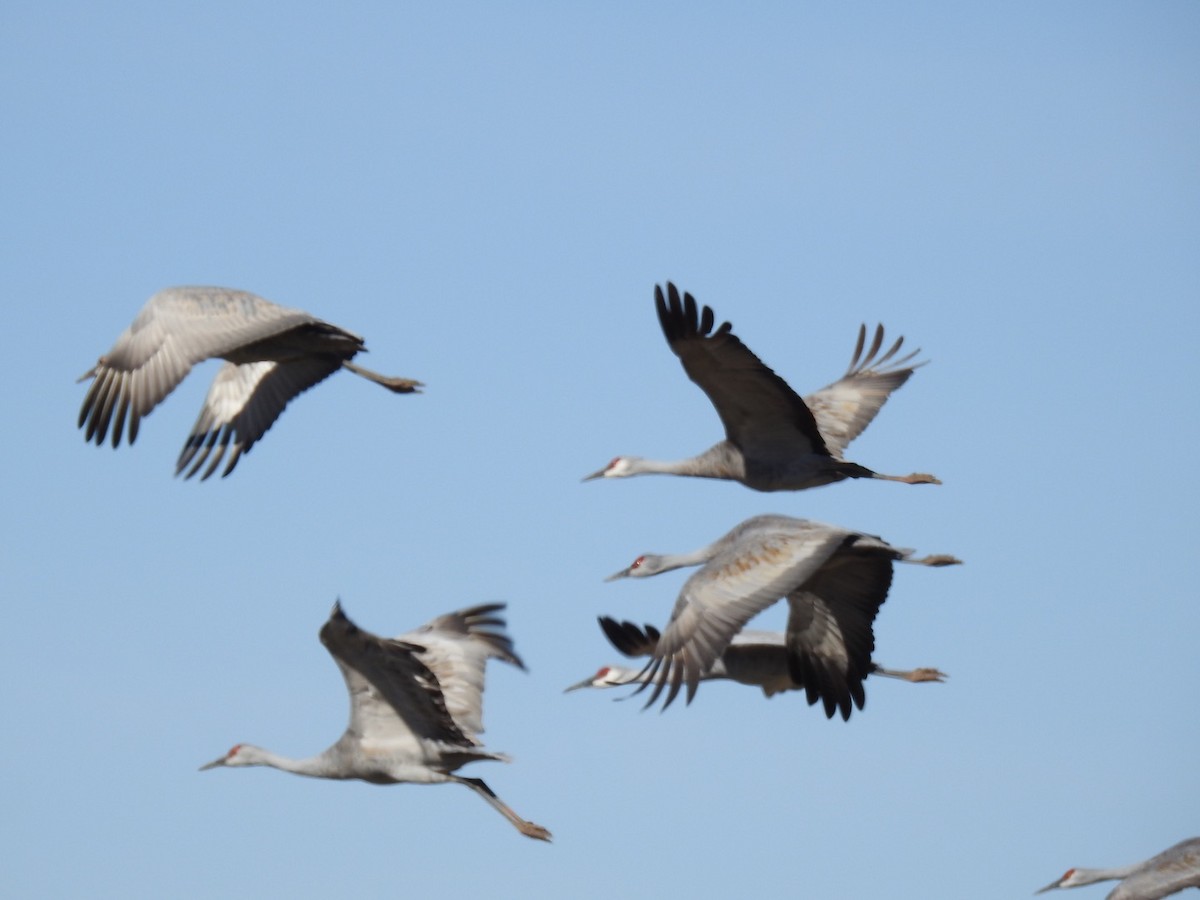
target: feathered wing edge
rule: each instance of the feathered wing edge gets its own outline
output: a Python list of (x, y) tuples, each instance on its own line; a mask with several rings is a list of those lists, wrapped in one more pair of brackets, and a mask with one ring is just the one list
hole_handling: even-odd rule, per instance
[(339, 663), (362, 676), (395, 711), (408, 729), (422, 739), (462, 748), (474, 748), (478, 743), (462, 731), (449, 712), (435, 674), (417, 657), (423, 647), (404, 641), (382, 638), (360, 628), (345, 615), (339, 601), (334, 606), (329, 619), (320, 631), (320, 641)]
[(214, 378), (197, 419), (177, 461), (176, 475), (180, 475), (191, 464), (184, 477), (191, 478), (208, 462), (200, 480), (208, 479), (231, 451), (221, 477), (229, 476), (239, 460), (272, 426), (292, 399), (325, 379), (342, 367), (342, 360), (333, 356), (311, 356), (285, 362), (264, 361), (242, 364), (225, 363)]
[(661, 327), (670, 347), (680, 359), (689, 378), (705, 392), (720, 417), (729, 441), (744, 452), (753, 453), (756, 445), (771, 447), (784, 443), (818, 455), (830, 455), (813, 413), (787, 382), (766, 365), (733, 332), (729, 321), (714, 329), (715, 315), (709, 306), (699, 307), (693, 296), (686, 292), (681, 296), (674, 284), (668, 282), (666, 296), (660, 287), (655, 288), (656, 306)]
[(598, 617), (598, 622), (612, 646), (626, 657), (635, 658), (653, 655), (661, 635), (657, 628), (648, 624), (641, 628), (629, 621), (619, 622), (609, 617)]
[(445, 631), (479, 639), (487, 645), (493, 657), (498, 658), (522, 670), (526, 669), (524, 662), (516, 653), (513, 639), (506, 633), (506, 620), (497, 614), (506, 609), (506, 603), (498, 602), (470, 607), (436, 617), (418, 631)]
[(834, 559), (788, 596), (789, 616), (786, 633), (789, 670), (793, 681), (804, 688), (810, 706), (820, 700), (829, 719), (839, 710), (843, 720), (848, 720), (854, 707), (862, 709), (865, 702), (864, 681), (871, 672), (874, 647), (873, 623), (889, 591), (893, 574), (893, 563), (902, 554), (891, 548), (878, 545), (872, 540), (857, 548), (857, 537), (847, 541), (845, 554)]
[(916, 350), (896, 359), (905, 338), (900, 336), (882, 356), (877, 355), (883, 345), (884, 331), (882, 324), (877, 325), (869, 348), (864, 352), (867, 330), (865, 324), (860, 326), (856, 347), (849, 367), (840, 379), (802, 398), (813, 415), (829, 450), (840, 459), (848, 445), (868, 427), (892, 393), (905, 383), (915, 370), (928, 362), (910, 363), (921, 351)]

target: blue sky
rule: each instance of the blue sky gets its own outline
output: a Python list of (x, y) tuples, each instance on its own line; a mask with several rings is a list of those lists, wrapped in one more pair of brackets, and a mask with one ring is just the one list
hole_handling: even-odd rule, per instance
[[(11, 731), (0, 747), (5, 883), (15, 897), (334, 896), (720, 897), (782, 890), (813, 897), (1024, 897), (1072, 865), (1121, 865), (1198, 833), (1196, 561), (1200, 255), (1200, 8), (1191, 3), (1042, 4), (633, 4), (140, 4), (10, 3), (0, 10), (0, 206), (9, 335), (0, 572), (8, 610), (0, 641), (0, 692)], [(958, 570), (900, 569), (876, 627), (876, 658), (892, 667), (937, 666), (952, 676), (944, 686), (869, 681), (867, 708), (845, 724), (803, 702), (718, 683), (662, 714), (562, 688), (616, 658), (594, 622), (598, 614), (662, 624), (686, 573), (631, 584), (601, 582), (640, 553), (688, 551), (765, 511), (815, 518), (966, 560)], [(229, 479), (193, 484), (171, 474), (216, 364), (200, 367), (144, 424), (135, 447), (95, 449), (75, 429), (84, 373), (157, 289), (192, 282), (242, 287), (365, 335), (370, 367), (427, 382), (423, 396), (398, 398), (344, 375), (298, 399)], [(239, 740), (299, 757), (322, 750), (346, 725), (345, 689), (316, 635), (335, 597), (364, 628), (393, 635), (459, 606), (502, 599), (528, 674), (494, 665), (488, 683), (485, 739), (516, 761), (471, 767), (517, 810), (555, 832), (552, 847), (523, 839), (466, 789), (314, 782), (265, 770), (195, 771)], [(696, 295), (799, 391), (815, 389), (844, 371), (859, 323), (882, 321), (930, 358), (852, 448), (852, 459), (885, 472), (934, 471), (941, 488), (854, 482), (796, 494), (761, 495), (732, 484), (658, 477), (580, 484), (615, 454), (686, 457), (721, 437), (717, 417), (666, 347), (653, 314), (653, 285), (670, 279)]]

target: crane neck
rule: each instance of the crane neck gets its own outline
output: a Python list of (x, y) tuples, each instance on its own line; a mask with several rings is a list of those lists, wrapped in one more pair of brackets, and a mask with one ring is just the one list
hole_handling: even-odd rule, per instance
[(716, 552), (712, 544), (704, 547), (690, 552), (678, 554), (661, 554), (660, 559), (661, 571), (668, 571), (680, 568), (702, 565), (708, 562)]
[(740, 452), (727, 441), (722, 441), (697, 456), (675, 460), (660, 460), (637, 457), (629, 459), (631, 470), (629, 474), (666, 474), (736, 480), (741, 479), (744, 475), (744, 461)]
[(712, 558), (716, 551), (716, 545), (709, 545), (705, 547), (689, 553), (677, 554), (644, 554), (640, 559), (641, 565), (621, 573), (637, 577), (650, 577), (668, 571), (680, 568), (702, 565)]
[(1071, 881), (1072, 886), (1080, 886), (1108, 880), (1121, 880), (1126, 878), (1137, 870), (1141, 864), (1131, 864), (1126, 866), (1111, 868), (1075, 868)]
[[(245, 759), (244, 765), (261, 765), (300, 775), (323, 778), (338, 778), (345, 777), (345, 773), (338, 770), (331, 755), (332, 748), (314, 756), (298, 759), (287, 757), (259, 747), (245, 747), (242, 752)], [(252, 755), (246, 756), (248, 750), (252, 751)]]

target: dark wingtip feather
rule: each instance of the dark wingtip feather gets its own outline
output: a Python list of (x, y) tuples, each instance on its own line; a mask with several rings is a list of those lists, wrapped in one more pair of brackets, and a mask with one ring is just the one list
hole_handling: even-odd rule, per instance
[(438, 618), (428, 624), (432, 627), (447, 627), (483, 641), (492, 649), (497, 657), (524, 671), (526, 667), (520, 656), (516, 653), (514, 641), (506, 632), (506, 621), (499, 613), (506, 609), (506, 602), (494, 602), (470, 607)]
[(667, 294), (665, 299), (661, 287), (655, 287), (656, 305), (661, 327), (668, 341), (672, 342), (693, 338), (717, 337), (731, 332), (733, 326), (727, 321), (722, 323), (714, 330), (716, 319), (714, 311), (708, 305), (699, 305), (693, 295), (688, 292), (681, 293), (673, 283), (667, 281)]
[(335, 601), (328, 618), (319, 631), (319, 638), (324, 646), (328, 647), (336, 631), (349, 635), (358, 630), (357, 626), (346, 616), (339, 598)]
[(651, 655), (657, 645), (659, 632), (651, 626), (647, 625), (644, 631), (631, 621), (619, 622), (609, 617), (599, 617), (598, 620), (607, 638), (612, 646), (625, 656), (633, 658)]
[[(670, 680), (670, 688), (662, 708), (664, 712), (671, 705), (678, 695), (684, 683), (684, 665), (678, 660), (670, 660), (673, 664), (669, 670)], [(665, 680), (668, 673), (664, 673), (664, 682)]]

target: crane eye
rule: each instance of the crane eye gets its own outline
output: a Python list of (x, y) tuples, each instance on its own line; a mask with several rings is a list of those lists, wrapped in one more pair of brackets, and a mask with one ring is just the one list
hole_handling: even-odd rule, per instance
[(632, 564), (629, 569), (633, 570), (638, 568), (644, 563), (645, 557), (640, 555)]

